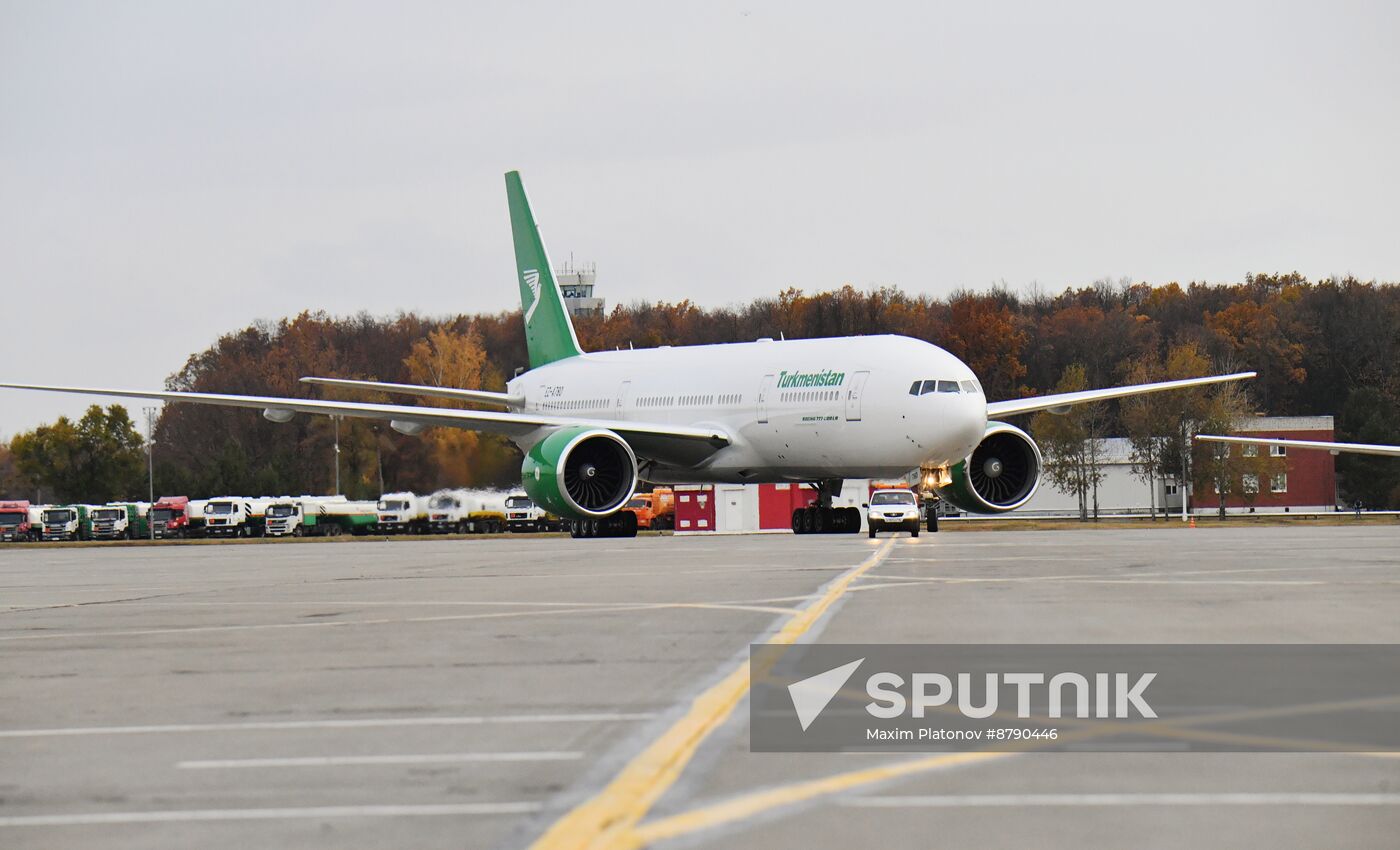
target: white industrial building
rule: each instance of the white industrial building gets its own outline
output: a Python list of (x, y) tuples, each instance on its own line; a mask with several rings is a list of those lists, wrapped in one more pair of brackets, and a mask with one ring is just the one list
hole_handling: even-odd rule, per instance
[[(1154, 503), (1152, 490), (1147, 481), (1135, 475), (1132, 460), (1132, 444), (1128, 438), (1106, 438), (1101, 441), (1102, 449), (1101, 459), (1103, 479), (1098, 486), (1099, 514), (1149, 513)], [(1078, 496), (1060, 490), (1043, 474), (1040, 485), (1036, 493), (1026, 505), (1013, 513), (1018, 516), (1077, 514), (1079, 509)], [(1155, 502), (1156, 508), (1160, 512), (1164, 505), (1179, 511), (1181, 504), (1176, 482), (1158, 479), (1154, 482), (1157, 491)], [(1093, 511), (1092, 492), (1089, 497), (1089, 511)]]

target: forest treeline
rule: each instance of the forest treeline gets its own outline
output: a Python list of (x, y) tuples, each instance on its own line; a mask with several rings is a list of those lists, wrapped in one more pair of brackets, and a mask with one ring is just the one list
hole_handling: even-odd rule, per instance
[[(738, 306), (703, 308), (689, 302), (621, 304), (604, 316), (577, 318), (576, 329), (585, 350), (890, 333), (909, 335), (941, 345), (968, 363), (978, 374), (990, 400), (1050, 392), (1070, 374), (1091, 388), (1161, 375), (1172, 352), (1189, 346), (1219, 371), (1253, 369), (1260, 375), (1246, 387), (1248, 409), (1272, 415), (1334, 414), (1338, 440), (1400, 443), (1400, 286), (1346, 278), (1312, 281), (1290, 274), (1251, 276), (1237, 285), (1100, 283), (1054, 295), (994, 289), (939, 298), (889, 288), (808, 293), (794, 288)], [(339, 428), (341, 490), (359, 498), (393, 490), (427, 491), (443, 486), (508, 486), (518, 481), (520, 454), (502, 438), (436, 428), (417, 438), (398, 434), (379, 421), (300, 416), (285, 425), (267, 422), (257, 411), (167, 404), (156, 426), (155, 474), (157, 491), (195, 495), (329, 492), (336, 476), (332, 446)], [(167, 379), (172, 390), (446, 405), (444, 401), (319, 389), (299, 382), (301, 376), (314, 375), (502, 390), (508, 377), (528, 362), (519, 312), (435, 318), (414, 315), (333, 317), (317, 311), (274, 322), (259, 322), (223, 337)], [(1374, 505), (1400, 503), (1400, 464), (1384, 458), (1342, 457), (1338, 461), (1346, 490)], [(19, 495), (36, 482), (11, 452), (0, 448), (0, 490)], [(1104, 433), (1124, 433), (1117, 406), (1110, 406)]]

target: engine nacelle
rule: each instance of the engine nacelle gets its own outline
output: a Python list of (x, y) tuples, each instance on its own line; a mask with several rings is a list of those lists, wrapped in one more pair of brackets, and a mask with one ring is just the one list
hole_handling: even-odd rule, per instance
[(604, 517), (614, 513), (632, 497), (638, 478), (636, 457), (629, 445), (614, 432), (604, 429), (576, 426), (559, 429), (534, 445), (526, 453), (522, 468), (522, 486), (534, 501), (556, 515), (573, 519)]
[(999, 422), (989, 422), (984, 437), (969, 457), (951, 467), (951, 483), (935, 490), (940, 497), (966, 512), (989, 514), (1007, 512), (1020, 507), (1030, 500), (1037, 489), (1043, 462), (1038, 446), (1028, 434), (1012, 425)]

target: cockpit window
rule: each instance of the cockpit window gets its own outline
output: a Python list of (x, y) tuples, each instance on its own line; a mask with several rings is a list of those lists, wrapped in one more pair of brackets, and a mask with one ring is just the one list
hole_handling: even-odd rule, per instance
[(973, 394), (977, 392), (974, 382), (970, 380), (961, 381), (962, 392)]
[(921, 382), (915, 382), (910, 391), (910, 395), (920, 395), (938, 392), (943, 393), (958, 393), (962, 391), (957, 381), (928, 379)]

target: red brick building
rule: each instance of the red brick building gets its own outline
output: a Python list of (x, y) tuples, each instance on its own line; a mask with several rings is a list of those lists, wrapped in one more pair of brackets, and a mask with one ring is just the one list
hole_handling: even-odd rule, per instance
[[(1335, 456), (1326, 451), (1269, 446), (1229, 445), (1230, 452), (1253, 451), (1281, 459), (1286, 467), (1282, 474), (1260, 475), (1257, 480), (1242, 480), (1226, 498), (1227, 510), (1248, 511), (1251, 507), (1260, 512), (1335, 510), (1336, 504)], [(1238, 435), (1321, 441), (1334, 441), (1333, 416), (1308, 416), (1304, 417), (1255, 417), (1237, 428)], [(1215, 510), (1218, 497), (1211, 491), (1196, 500), (1195, 509), (1199, 511)]]

